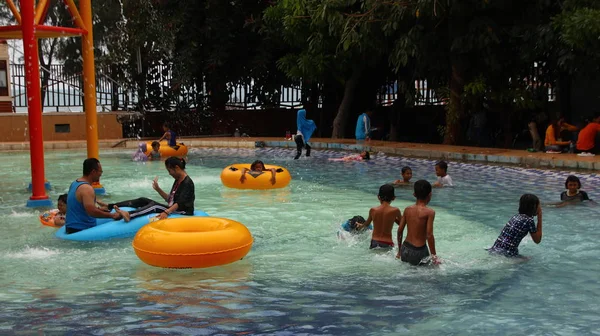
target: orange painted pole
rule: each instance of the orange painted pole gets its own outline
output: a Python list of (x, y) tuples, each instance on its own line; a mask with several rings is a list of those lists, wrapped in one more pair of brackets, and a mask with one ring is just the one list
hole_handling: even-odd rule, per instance
[(48, 0), (40, 0), (37, 6), (34, 20), (34, 24), (38, 25), (43, 18), (46, 14), (49, 6), (49, 4)]
[(93, 27), (88, 27), (84, 24), (80, 14), (79, 13), (76, 5), (75, 4), (74, 0), (63, 0), (66, 5), (75, 23), (79, 28), (89, 30)]
[(22, 20), (19, 11), (16, 6), (12, 0), (6, 0), (7, 3), (15, 19), (18, 23), (19, 25), (22, 24)]
[(96, 93), (95, 70), (94, 55), (93, 32), (92, 11), (91, 0), (81, 0), (79, 12), (84, 25), (87, 29), (88, 33), (82, 36), (83, 79), (84, 103), (84, 108), (86, 116), (87, 152), (88, 158), (99, 158), (98, 137), (96, 102)]
[[(86, 118), (87, 154), (89, 158), (99, 158), (98, 132), (97, 119), (96, 94), (95, 68), (94, 53), (93, 32), (92, 9), (91, 0), (79, 0), (79, 13), (84, 26), (87, 28), (87, 34), (82, 35), (82, 44), (84, 100), (84, 107)], [(105, 190), (100, 183), (93, 185), (96, 194), (104, 194)]]
[(21, 12), (24, 54), (26, 63), (26, 83), (28, 102), (28, 113), (32, 183), (32, 195), (27, 202), (27, 207), (46, 206), (50, 206), (51, 202), (45, 192), (45, 176), (43, 138), (41, 101), (38, 44), (34, 30), (34, 0), (21, 0)]

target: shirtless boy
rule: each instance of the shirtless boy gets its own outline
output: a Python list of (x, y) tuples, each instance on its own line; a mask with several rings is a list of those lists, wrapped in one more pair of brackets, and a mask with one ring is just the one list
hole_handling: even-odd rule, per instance
[(361, 224), (357, 224), (357, 227), (368, 227), (373, 221), (373, 231), (370, 249), (378, 248), (391, 249), (394, 247), (392, 236), (392, 230), (394, 223), (399, 223), (402, 217), (399, 209), (390, 205), (395, 198), (394, 189), (393, 185), (389, 184), (385, 184), (380, 187), (378, 197), (381, 205), (370, 209), (368, 218), (366, 222)]
[[(402, 244), (397, 256), (404, 262), (408, 262), (413, 265), (428, 265), (432, 260), (434, 264), (439, 263), (436, 255), (435, 242), (433, 231), (433, 224), (435, 216), (435, 211), (427, 206), (431, 199), (432, 195), (431, 191), (432, 187), (430, 183), (424, 180), (419, 180), (414, 185), (414, 195), (417, 199), (416, 204), (406, 208), (398, 229), (397, 236), (399, 244), (402, 241), (404, 228), (407, 226), (407, 235), (406, 239)], [(431, 251), (432, 258), (427, 258), (430, 254), (429, 248)]]

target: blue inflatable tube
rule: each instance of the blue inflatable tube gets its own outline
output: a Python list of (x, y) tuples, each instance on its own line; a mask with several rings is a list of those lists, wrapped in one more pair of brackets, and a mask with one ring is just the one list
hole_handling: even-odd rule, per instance
[[(58, 238), (66, 240), (79, 241), (100, 241), (121, 238), (129, 238), (134, 237), (137, 232), (145, 225), (149, 223), (149, 219), (156, 216), (157, 213), (133, 218), (130, 222), (127, 223), (121, 220), (116, 221), (109, 218), (103, 218), (97, 219), (97, 226), (85, 230), (70, 234), (66, 234), (66, 230), (65, 226), (58, 229), (55, 235)], [(202, 211), (194, 211), (194, 216), (204, 217), (209, 215)], [(188, 217), (192, 216), (173, 214), (168, 218)], [(121, 210), (129, 211), (134, 210), (133, 208), (122, 207)]]

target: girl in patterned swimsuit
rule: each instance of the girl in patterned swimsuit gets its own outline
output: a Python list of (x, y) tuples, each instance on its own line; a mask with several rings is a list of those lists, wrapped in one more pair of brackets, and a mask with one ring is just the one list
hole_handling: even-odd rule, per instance
[[(521, 196), (519, 206), (519, 213), (514, 215), (504, 227), (494, 244), (489, 250), (490, 253), (499, 254), (509, 257), (519, 257), (518, 247), (523, 238), (529, 233), (533, 241), (537, 244), (541, 243), (542, 235), (542, 209), (538, 197), (532, 194), (525, 194)], [(537, 225), (535, 225), (533, 217), (537, 215)]]

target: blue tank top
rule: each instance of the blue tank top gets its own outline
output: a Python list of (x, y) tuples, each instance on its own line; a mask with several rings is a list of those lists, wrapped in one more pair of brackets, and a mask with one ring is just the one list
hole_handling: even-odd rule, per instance
[(170, 130), (168, 131), (170, 134), (170, 139), (168, 141), (168, 145), (172, 147), (175, 146), (176, 146), (176, 133), (174, 131)]
[(96, 218), (88, 215), (82, 203), (77, 200), (76, 196), (76, 192), (79, 187), (84, 184), (90, 184), (87, 182), (82, 182), (75, 180), (71, 185), (68, 192), (67, 199), (67, 211), (65, 223), (66, 227), (79, 230), (84, 230), (96, 226)]

